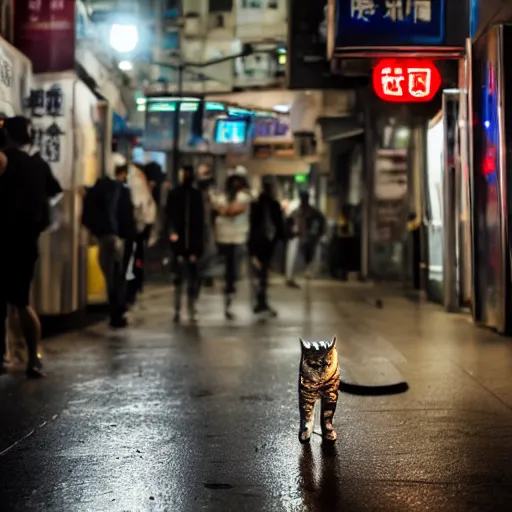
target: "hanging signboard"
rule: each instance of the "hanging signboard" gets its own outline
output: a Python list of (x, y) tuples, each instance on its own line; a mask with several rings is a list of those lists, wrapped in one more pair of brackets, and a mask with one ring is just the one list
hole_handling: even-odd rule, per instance
[(378, 97), (386, 101), (400, 103), (423, 102), (431, 101), (439, 90), (442, 84), (441, 76), (434, 63), (428, 60), (420, 59), (383, 59), (378, 62), (373, 71), (373, 75), (372, 79), (374, 91)]
[(409, 54), (421, 52), (433, 56), (455, 57), (463, 52), (465, 39), (469, 34), (469, 0), (329, 0), (329, 41), (330, 55), (360, 57), (366, 57), (378, 54), (393, 53)]
[(14, 16), (15, 31), (14, 36), (14, 45), (32, 61), (34, 73), (55, 72), (73, 70), (75, 66), (75, 19), (76, 9), (75, 0), (17, 0)]

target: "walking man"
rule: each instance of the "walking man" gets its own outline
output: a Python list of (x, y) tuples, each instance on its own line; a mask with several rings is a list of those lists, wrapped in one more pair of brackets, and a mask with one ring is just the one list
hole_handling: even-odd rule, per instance
[(125, 316), (127, 311), (126, 296), (126, 277), (125, 254), (127, 243), (134, 240), (136, 232), (134, 209), (129, 188), (127, 187), (128, 164), (116, 165), (113, 175), (99, 178), (93, 187), (85, 194), (83, 211), (82, 224), (99, 240), (99, 263), (106, 282), (107, 287), (110, 317), (110, 326), (115, 329), (127, 327), (127, 320)]
[(41, 337), (41, 328), (38, 316), (30, 306), (30, 290), (39, 253), (38, 248), (39, 237), (48, 226), (50, 218), (49, 209), (49, 201), (63, 191), (53, 175), (49, 166), (38, 153), (32, 156), (29, 154), (33, 140), (33, 132), (30, 120), (19, 116), (6, 119), (4, 125), (6, 139), (0, 170), (0, 197), (0, 239), (3, 245), (0, 254), (0, 342), (1, 372), (3, 365), (6, 336), (5, 327), (8, 305), (12, 306), (20, 323), (21, 330), (27, 346), (28, 354), (27, 377), (35, 379), (43, 377), (42, 365), (38, 355), (38, 347)]
[(236, 283), (238, 279), (238, 271), (242, 253), (245, 249), (248, 241), (250, 208), (252, 199), (248, 189), (246, 168), (239, 166), (226, 179), (226, 190), (225, 194), (217, 197), (214, 208), (216, 214), (215, 227), (215, 235), (219, 250), (225, 261), (225, 268), (224, 309), (226, 319), (231, 320), (235, 318), (231, 308), (236, 291)]
[(181, 309), (183, 289), (184, 284), (187, 283), (187, 309), (191, 321), (196, 321), (196, 302), (198, 287), (198, 263), (204, 249), (204, 206), (202, 193), (194, 186), (195, 180), (194, 170), (192, 166), (182, 166), (182, 180), (180, 185), (169, 192), (166, 207), (166, 230), (171, 247), (176, 275), (175, 280), (175, 306), (174, 322), (179, 324), (181, 317)]
[(294, 288), (300, 288), (294, 279), (294, 272), (296, 263), (299, 256), (302, 258), (306, 266), (306, 277), (311, 277), (311, 266), (315, 258), (319, 242), (325, 232), (325, 219), (321, 212), (311, 205), (309, 201), (309, 191), (303, 191), (300, 195), (300, 205), (290, 216), (288, 220), (291, 234), (287, 249), (286, 264), (286, 272), (287, 286)]
[(263, 177), (262, 191), (257, 201), (252, 204), (250, 220), (249, 248), (253, 273), (255, 279), (256, 303), (253, 310), (255, 314), (269, 313), (272, 317), (278, 315), (268, 304), (268, 278), (270, 265), (277, 243), (284, 238), (284, 221), (281, 206), (274, 196), (272, 177)]

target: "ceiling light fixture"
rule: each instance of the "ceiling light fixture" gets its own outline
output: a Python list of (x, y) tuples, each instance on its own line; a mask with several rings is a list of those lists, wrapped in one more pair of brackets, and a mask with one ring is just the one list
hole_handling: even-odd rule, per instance
[(135, 49), (139, 41), (139, 36), (137, 27), (134, 25), (127, 25), (113, 24), (110, 31), (110, 44), (114, 50), (120, 53), (129, 53)]

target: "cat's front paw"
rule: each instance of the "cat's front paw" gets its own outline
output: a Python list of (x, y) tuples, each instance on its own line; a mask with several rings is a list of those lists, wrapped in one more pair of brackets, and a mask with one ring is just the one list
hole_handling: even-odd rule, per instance
[(323, 433), (323, 440), (327, 442), (335, 442), (337, 439), (337, 435), (335, 431), (334, 430), (330, 430), (328, 431)]
[(309, 429), (304, 429), (299, 432), (299, 440), (301, 444), (306, 444), (310, 442), (311, 440), (311, 431), (310, 433)]

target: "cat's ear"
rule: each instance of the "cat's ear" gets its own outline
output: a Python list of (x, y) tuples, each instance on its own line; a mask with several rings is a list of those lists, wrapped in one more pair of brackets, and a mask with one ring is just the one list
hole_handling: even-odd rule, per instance
[(306, 351), (310, 349), (311, 347), (311, 343), (306, 341), (301, 338), (300, 339), (301, 347), (302, 351)]

